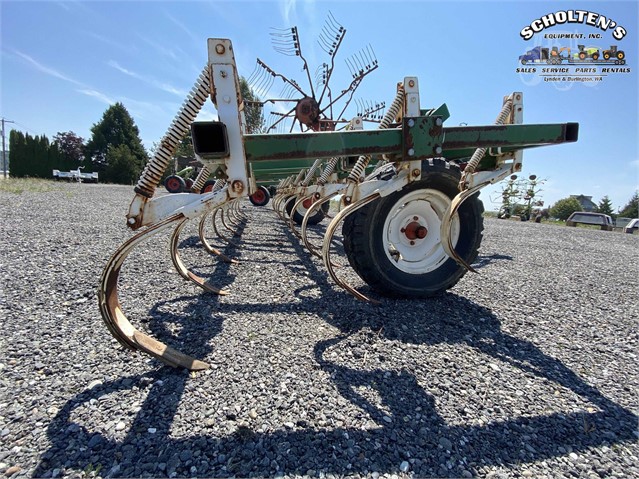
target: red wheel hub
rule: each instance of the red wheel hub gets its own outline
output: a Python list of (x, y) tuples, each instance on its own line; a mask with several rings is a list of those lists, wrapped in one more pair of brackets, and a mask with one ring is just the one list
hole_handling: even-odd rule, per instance
[(302, 202), (302, 206), (306, 209), (308, 210), (312, 205), (314, 201), (313, 200), (312, 198), (308, 198)]
[(177, 179), (173, 178), (171, 178), (168, 183), (170, 189), (179, 189), (180, 185), (179, 181)]
[(261, 189), (257, 189), (253, 194), (252, 196), (253, 200), (259, 203), (263, 202), (265, 199), (265, 195), (264, 193)]
[(406, 226), (402, 231), (409, 240), (422, 239), (426, 237), (428, 232), (427, 228), (416, 221), (413, 221)]

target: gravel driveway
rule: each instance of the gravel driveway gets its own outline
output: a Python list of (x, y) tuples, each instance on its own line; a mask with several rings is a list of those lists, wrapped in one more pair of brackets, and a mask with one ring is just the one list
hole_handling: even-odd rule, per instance
[[(639, 236), (539, 224), (487, 219), (476, 275), (468, 274), (451, 292), (433, 300), (384, 300), (382, 306), (365, 305), (333, 285), (319, 259), (311, 258), (269, 208), (244, 207), (250, 218), (239, 237), (240, 248), (219, 246), (242, 262), (236, 266), (219, 262), (198, 247), (194, 228), (184, 230), (181, 249), (186, 264), (232, 293), (224, 298), (204, 293), (173, 272), (166, 235), (153, 239), (126, 263), (121, 282), (122, 304), (135, 326), (213, 366), (197, 375), (166, 367), (154, 359), (124, 350), (104, 328), (96, 302), (97, 281), (108, 258), (130, 234), (123, 218), (133, 195), (130, 186), (55, 184), (56, 191), (18, 194), (1, 193), (0, 320), (0, 473), (8, 476), (203, 477), (308, 475), (314, 477), (360, 476), (377, 477), (639, 477), (637, 422), (638, 400)], [(345, 267), (338, 271), (367, 292), (366, 287)]]

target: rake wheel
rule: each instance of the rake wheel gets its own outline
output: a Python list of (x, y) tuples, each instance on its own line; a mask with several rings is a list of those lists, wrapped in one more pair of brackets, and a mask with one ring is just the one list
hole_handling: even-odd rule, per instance
[(270, 199), (270, 195), (268, 189), (264, 186), (258, 186), (255, 192), (251, 195), (249, 197), (250, 202), (255, 206), (263, 206), (267, 205)]
[[(326, 202), (321, 205), (318, 211), (308, 218), (308, 225), (314, 225), (319, 223), (325, 218), (329, 211), (330, 207), (330, 203)], [(300, 205), (296, 211), (292, 212), (294, 222), (298, 225), (302, 224), (306, 211), (310, 208), (312, 204), (312, 200), (309, 199), (307, 205), (305, 201)]]
[(166, 178), (164, 184), (166, 190), (170, 193), (180, 193), (186, 191), (186, 183), (184, 179), (179, 176), (175, 175), (171, 175)]
[[(459, 168), (441, 159), (424, 160), (422, 167), (422, 180), (410, 184), (403, 189), (366, 206), (347, 217), (343, 225), (344, 247), (350, 264), (360, 277), (380, 294), (393, 297), (416, 297), (421, 298), (435, 296), (454, 286), (468, 270), (447, 256), (442, 247), (440, 237), (440, 227), (443, 214), (458, 191), (458, 186), (461, 175)], [(476, 194), (465, 202), (458, 212), (458, 216), (453, 222), (453, 243), (458, 254), (469, 264), (476, 259), (482, 238), (483, 224), (483, 205)]]

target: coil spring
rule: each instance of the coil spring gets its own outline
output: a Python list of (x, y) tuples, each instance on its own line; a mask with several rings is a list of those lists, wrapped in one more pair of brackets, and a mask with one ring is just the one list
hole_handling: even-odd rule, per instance
[[(388, 110), (385, 114), (378, 127), (378, 129), (388, 129), (391, 123), (395, 121), (395, 120), (403, 110), (405, 93), (403, 87), (399, 86), (396, 96)], [(353, 182), (358, 183), (364, 174), (364, 172), (371, 159), (371, 155), (361, 155), (358, 159), (347, 179), (348, 182)]]
[[(466, 184), (468, 175), (474, 173), (481, 160), (484, 156), (488, 148), (477, 148), (469, 160), (465, 169), (460, 186), (461, 187)], [(512, 98), (509, 98), (504, 104), (495, 122), (495, 125), (503, 125), (512, 111)]]
[(309, 170), (304, 180), (301, 184), (301, 186), (307, 187), (315, 173), (321, 164), (322, 160), (320, 159), (316, 159), (314, 163), (310, 169)]
[(326, 184), (330, 176), (336, 168), (337, 164), (341, 157), (333, 157), (329, 159), (329, 160), (322, 173), (317, 181), (317, 185), (322, 185)]
[(204, 165), (198, 174), (191, 188), (191, 192), (198, 193), (202, 190), (210, 174), (211, 170), (210, 166)]
[(225, 184), (226, 182), (226, 180), (222, 179), (217, 179), (213, 186), (212, 190), (213, 192), (216, 191), (220, 190)]
[(305, 174), (305, 170), (303, 168), (298, 174), (294, 181), (293, 186), (298, 186)]
[(166, 169), (171, 161), (172, 157), (185, 133), (189, 130), (191, 124), (203, 106), (210, 92), (209, 68), (207, 64), (198, 78), (161, 141), (159, 146), (152, 158), (147, 164), (142, 173), (134, 190), (138, 194), (151, 198)]

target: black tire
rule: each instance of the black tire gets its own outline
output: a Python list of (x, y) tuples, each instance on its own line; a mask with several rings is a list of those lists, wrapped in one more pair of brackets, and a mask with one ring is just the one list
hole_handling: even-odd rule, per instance
[(609, 60), (610, 58), (610, 53), (608, 52), (604, 52), (603, 56), (605, 60)]
[(598, 60), (599, 57), (599, 53), (595, 52), (597, 53), (592, 54), (592, 58), (594, 61)]
[(250, 202), (255, 206), (263, 206), (267, 205), (270, 199), (270, 195), (268, 189), (263, 186), (258, 186), (256, 191), (251, 195), (249, 197)]
[(622, 60), (625, 58), (625, 52), (623, 51), (618, 51), (616, 54), (617, 59)]
[(521, 62), (522, 65), (526, 65), (527, 64), (527, 60), (526, 59), (522, 59)]
[[(310, 216), (307, 225), (314, 225), (320, 223), (326, 216), (330, 208), (330, 200), (321, 205), (319, 209), (311, 216)], [(306, 208), (302, 205), (293, 213), (293, 219), (296, 224), (301, 225), (303, 221), (304, 216), (308, 208)], [(291, 214), (289, 211), (289, 216)], [(292, 212), (292, 206), (291, 209)]]
[(216, 180), (209, 180), (205, 182), (203, 186), (200, 190), (200, 194), (208, 193), (211, 192), (216, 182)]
[(179, 176), (175, 175), (171, 175), (165, 179), (164, 184), (166, 190), (170, 193), (182, 193), (186, 188), (186, 184), (184, 179)]
[[(457, 165), (449, 164), (441, 158), (423, 161), (422, 180), (410, 184), (399, 191), (366, 206), (346, 218), (343, 226), (344, 246), (349, 262), (358, 275), (376, 291), (382, 295), (394, 297), (413, 297), (422, 298), (435, 296), (454, 286), (467, 271), (444, 253), (440, 243), (436, 239), (439, 235), (430, 236), (432, 243), (428, 243), (428, 233), (416, 247), (424, 246), (429, 253), (423, 257), (418, 257), (414, 263), (425, 260), (433, 263), (415, 267), (409, 262), (398, 258), (391, 261), (391, 252), (386, 251), (384, 234), (392, 234), (394, 227), (402, 224), (401, 215), (424, 215), (419, 221), (420, 226), (439, 228), (442, 211), (457, 193), (461, 174)], [(469, 265), (476, 259), (482, 238), (483, 224), (483, 205), (476, 194), (464, 202), (459, 210), (458, 237), (455, 247), (456, 251)], [(411, 251), (409, 246), (397, 243), (406, 251)], [(411, 250), (419, 255), (420, 250)]]

